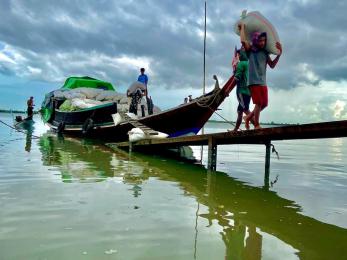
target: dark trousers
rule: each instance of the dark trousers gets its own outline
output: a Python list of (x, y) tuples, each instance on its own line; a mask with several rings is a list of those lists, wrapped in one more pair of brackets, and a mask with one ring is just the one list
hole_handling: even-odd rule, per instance
[(142, 96), (142, 94), (140, 90), (139, 90), (134, 93), (130, 95), (132, 99), (131, 98), (131, 103), (129, 108), (129, 112), (134, 114), (137, 115), (137, 110), (138, 104)]
[(33, 115), (33, 107), (28, 107), (27, 110), (27, 115), (28, 117), (32, 117)]

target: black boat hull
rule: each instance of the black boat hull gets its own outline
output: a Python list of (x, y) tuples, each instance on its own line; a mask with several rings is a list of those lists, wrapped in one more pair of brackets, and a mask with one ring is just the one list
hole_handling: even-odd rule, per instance
[[(172, 137), (187, 135), (193, 135), (197, 134), (218, 107), (235, 86), (235, 82), (232, 76), (227, 82), (222, 89), (215, 90), (189, 103), (178, 106), (172, 109), (167, 110), (154, 115), (150, 115), (137, 120), (141, 123), (153, 129), (167, 134)], [(117, 111), (116, 107), (112, 110), (111, 108), (103, 110), (92, 110), (87, 113), (83, 112), (63, 112), (55, 111), (48, 125), (54, 130), (65, 134), (77, 136), (85, 136), (90, 138), (94, 138), (106, 141), (124, 141), (128, 140), (128, 133), (133, 127), (129, 122), (124, 122), (118, 125), (114, 125), (112, 117)], [(93, 121), (93, 125), (89, 131), (85, 131), (86, 123), (90, 117)], [(207, 100), (208, 105), (200, 101), (204, 99)]]

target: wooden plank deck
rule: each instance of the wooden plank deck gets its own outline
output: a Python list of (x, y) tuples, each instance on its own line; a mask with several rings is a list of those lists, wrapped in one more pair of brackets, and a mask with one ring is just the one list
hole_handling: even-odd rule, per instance
[[(342, 121), (336, 121), (319, 123), (296, 125), (284, 126), (245, 131), (233, 132), (224, 132), (209, 134), (190, 136), (161, 139), (153, 139), (143, 140), (132, 143), (132, 147), (139, 146), (157, 146), (174, 147), (187, 145), (192, 146), (208, 145), (209, 140), (213, 139), (216, 145), (235, 144), (265, 144), (272, 141), (284, 140), (305, 139), (331, 138), (340, 137), (347, 137), (347, 120)], [(112, 145), (119, 147), (129, 147), (130, 143), (128, 142), (112, 143)]]
[(195, 146), (208, 145), (208, 170), (216, 170), (217, 154), (217, 145), (238, 144), (262, 144), (266, 145), (265, 172), (265, 177), (268, 177), (270, 165), (270, 153), (271, 141), (302, 139), (311, 139), (332, 138), (347, 137), (347, 120), (342, 121), (335, 121), (318, 123), (295, 125), (275, 127), (244, 131), (234, 132), (224, 132), (209, 134), (190, 136), (161, 139), (153, 139), (143, 140), (132, 143), (128, 142), (110, 143), (106, 145), (111, 147), (135, 149), (137, 148), (148, 149), (176, 148), (182, 146)]

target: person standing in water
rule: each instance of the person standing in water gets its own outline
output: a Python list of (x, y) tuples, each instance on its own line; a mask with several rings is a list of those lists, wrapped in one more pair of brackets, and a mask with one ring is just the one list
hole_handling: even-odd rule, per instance
[(269, 53), (265, 48), (266, 47), (267, 37), (266, 32), (254, 32), (252, 35), (252, 43), (250, 44), (246, 39), (245, 28), (245, 24), (241, 23), (239, 25), (241, 42), (247, 54), (249, 61), (248, 85), (250, 89), (251, 93), (252, 100), (255, 106), (252, 112), (245, 116), (245, 125), (246, 129), (249, 129), (249, 123), (253, 118), (254, 122), (254, 128), (257, 129), (261, 128), (259, 121), (260, 119), (260, 113), (268, 104), (268, 91), (266, 79), (266, 69), (268, 64), (272, 70), (277, 64), (282, 53), (282, 46), (278, 41), (276, 44), (276, 48), (278, 49), (279, 53), (275, 59), (273, 60), (270, 58)]
[(27, 117), (30, 118), (33, 116), (34, 103), (34, 99), (32, 95), (27, 101)]

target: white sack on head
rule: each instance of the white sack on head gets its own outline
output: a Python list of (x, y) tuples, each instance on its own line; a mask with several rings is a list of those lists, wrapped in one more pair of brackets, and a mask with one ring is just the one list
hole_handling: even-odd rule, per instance
[(276, 42), (280, 42), (278, 34), (275, 28), (260, 12), (256, 11), (247, 13), (244, 11), (240, 19), (236, 22), (234, 26), (234, 30), (236, 34), (240, 35), (238, 24), (242, 21), (245, 25), (246, 40), (251, 42), (253, 32), (266, 32), (267, 38), (266, 50), (271, 53), (276, 55), (280, 53), (276, 47)]

